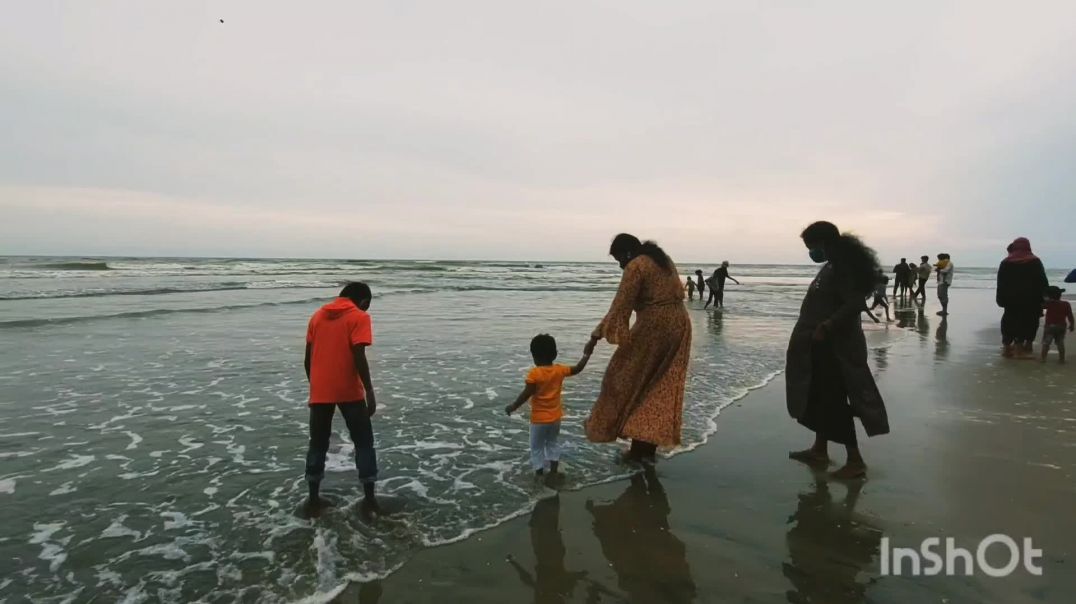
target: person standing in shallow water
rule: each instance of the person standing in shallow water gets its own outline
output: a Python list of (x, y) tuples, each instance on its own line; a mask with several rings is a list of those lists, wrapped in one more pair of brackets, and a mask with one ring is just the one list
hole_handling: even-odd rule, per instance
[(705, 290), (706, 288), (702, 270), (699, 269), (695, 271), (696, 277), (696, 288), (698, 291), (700, 300), (704, 300)]
[(307, 515), (316, 516), (323, 505), (320, 492), (330, 440), (334, 411), (338, 408), (346, 423), (354, 448), (354, 457), (359, 479), (364, 488), (365, 498), (362, 506), (369, 512), (379, 511), (375, 497), (375, 484), (378, 472), (371, 419), (376, 411), (376, 400), (365, 349), (373, 343), (372, 322), (368, 312), (372, 299), (371, 289), (364, 283), (354, 282), (346, 285), (335, 300), (319, 309), (310, 320), (307, 331), (304, 367), (310, 385), (309, 410), (309, 427), (310, 433), (305, 475), (310, 493), (303, 509)]
[(913, 294), (913, 297), (920, 297), (925, 304), (926, 300), (926, 285), (932, 273), (932, 268), (929, 262), (929, 256), (925, 255), (921, 257), (921, 262), (916, 269), (918, 280), (918, 287)]
[(938, 261), (935, 265), (935, 270), (937, 274), (937, 296), (942, 309), (936, 313), (939, 316), (948, 316), (949, 294), (949, 290), (953, 281), (953, 276), (955, 268), (951, 260), (951, 256), (946, 253), (941, 253), (937, 255)]
[(893, 272), (895, 275), (894, 280), (893, 295), (895, 298), (898, 294), (898, 289), (902, 297), (905, 293), (907, 288), (908, 276), (911, 270), (908, 264), (906, 258), (901, 258), (901, 262), (894, 267)]
[[(613, 242), (609, 251), (624, 271), (617, 294), (606, 316), (592, 334), (593, 341), (603, 339), (618, 347), (608, 365), (599, 395), (585, 424), (587, 438), (593, 442), (612, 442), (619, 438), (632, 439), (631, 447), (626, 456), (629, 461), (653, 460), (658, 446), (669, 447), (680, 445), (683, 404), (691, 342), (691, 322), (683, 302), (684, 292), (674, 263), (658, 245), (652, 242), (643, 242), (630, 234), (619, 234)], [(629, 325), (633, 311), (636, 315), (635, 325)]]
[[(715, 308), (724, 308), (723, 302), (724, 290), (726, 280), (730, 280), (740, 286), (739, 281), (729, 275), (729, 261), (723, 261), (720, 267), (716, 270), (711, 278), (711, 298), (714, 302)], [(710, 302), (709, 299), (704, 308), (709, 306)]]
[(823, 265), (805, 295), (798, 320), (790, 337), (786, 362), (786, 396), (789, 415), (816, 434), (814, 444), (808, 449), (789, 453), (789, 458), (825, 468), (829, 463), (828, 446), (829, 441), (844, 445), (847, 451), (847, 463), (830, 475), (839, 479), (865, 478), (867, 467), (859, 449), (854, 420), (857, 416), (869, 436), (889, 433), (889, 426), (885, 406), (867, 362), (867, 348), (859, 316), (865, 309), (864, 298), (874, 290), (878, 268), (875, 253), (854, 236), (841, 233), (833, 223), (817, 222), (806, 228), (801, 236), (812, 260)]

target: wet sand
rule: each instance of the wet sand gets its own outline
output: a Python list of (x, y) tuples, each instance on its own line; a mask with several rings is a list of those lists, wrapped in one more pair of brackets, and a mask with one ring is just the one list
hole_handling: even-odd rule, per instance
[[(937, 602), (1072, 602), (1076, 596), (1076, 479), (1076, 363), (1004, 360), (998, 355), (997, 313), (987, 292), (955, 291), (952, 317), (943, 323), (934, 313), (937, 304), (931, 299), (924, 313), (899, 312), (902, 322), (867, 334), (873, 365), (890, 413), (892, 434), (860, 441), (870, 470), (868, 481), (842, 484), (787, 458), (787, 451), (809, 446), (812, 435), (787, 416), (781, 377), (723, 411), (710, 442), (694, 452), (661, 461), (655, 471), (640, 473), (631, 479), (558, 495), (538, 504), (532, 514), (452, 545), (424, 550), (384, 582), (350, 587), (336, 599), (342, 602)], [(880, 551), (883, 536), (895, 547), (916, 547), (927, 537), (955, 537), (958, 546), (974, 549), (982, 538), (994, 533), (1031, 538), (1043, 552), (1043, 576), (1034, 576), (1020, 568), (1010, 577), (881, 576)], [(997, 547), (989, 558), (995, 566), (1005, 563)], [(843, 451), (831, 447), (831, 457), (843, 462)]]

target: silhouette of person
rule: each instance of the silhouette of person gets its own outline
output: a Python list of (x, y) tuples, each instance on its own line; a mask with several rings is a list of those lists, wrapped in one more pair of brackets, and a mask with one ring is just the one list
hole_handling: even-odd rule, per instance
[(831, 604), (857, 603), (863, 601), (869, 582), (856, 580), (861, 571), (878, 568), (874, 561), (879, 556), (882, 531), (855, 514), (854, 510), (863, 485), (861, 481), (846, 483), (848, 490), (844, 500), (838, 504), (833, 501), (827, 481), (817, 475), (812, 490), (800, 494), (797, 510), (789, 519), (791, 526), (785, 537), (789, 552), (789, 560), (783, 564), (783, 574), (792, 584), (793, 589), (786, 592), (787, 601), (793, 604), (820, 602)]
[(523, 583), (533, 589), (535, 603), (562, 603), (572, 596), (578, 582), (586, 576), (586, 572), (570, 572), (565, 567), (565, 558), (566, 550), (562, 540), (559, 523), (560, 500), (559, 495), (540, 501), (536, 504), (529, 521), (532, 548), (536, 562), (533, 575), (515, 560), (510, 558), (509, 563), (514, 567)]
[(696, 589), (686, 557), (686, 546), (670, 531), (668, 517), (671, 511), (668, 499), (653, 467), (648, 466), (645, 470), (632, 476), (628, 488), (612, 503), (596, 505), (588, 499), (587, 508), (593, 516), (593, 530), (600, 543), (604, 555), (617, 575), (618, 585), (631, 602), (688, 602), (695, 599)]

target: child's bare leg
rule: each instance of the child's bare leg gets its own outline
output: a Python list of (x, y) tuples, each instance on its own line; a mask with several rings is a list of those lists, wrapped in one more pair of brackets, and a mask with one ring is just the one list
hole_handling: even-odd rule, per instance
[(1065, 345), (1063, 340), (1057, 342), (1058, 351), (1059, 355), (1059, 362), (1065, 363)]

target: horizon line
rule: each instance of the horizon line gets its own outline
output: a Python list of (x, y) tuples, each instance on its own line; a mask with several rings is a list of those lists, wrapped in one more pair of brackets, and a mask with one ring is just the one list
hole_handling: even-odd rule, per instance
[[(607, 262), (613, 264), (613, 260), (542, 260), (534, 259), (520, 260), (498, 259), (446, 259), (424, 258), (393, 258), (383, 257), (349, 258), (286, 256), (200, 256), (196, 255), (184, 256), (154, 255), (135, 256), (129, 255), (66, 255), (44, 254), (0, 254), (0, 258), (42, 258), (120, 260), (126, 259), (143, 260), (157, 259), (162, 260), (208, 260), (317, 261), (402, 262), (427, 262), (432, 263), (443, 262), (470, 263), (521, 263), (578, 264), (601, 264)], [(774, 262), (760, 263), (742, 262), (729, 264), (741, 266), (782, 266), (811, 267), (815, 264)], [(706, 261), (702, 262), (691, 261), (682, 263), (677, 263), (679, 267), (685, 265), (720, 265), (722, 261)], [(976, 269), (989, 269), (995, 267), (967, 265), (963, 268)], [(1045, 266), (1046, 270), (1072, 270), (1068, 268)]]

